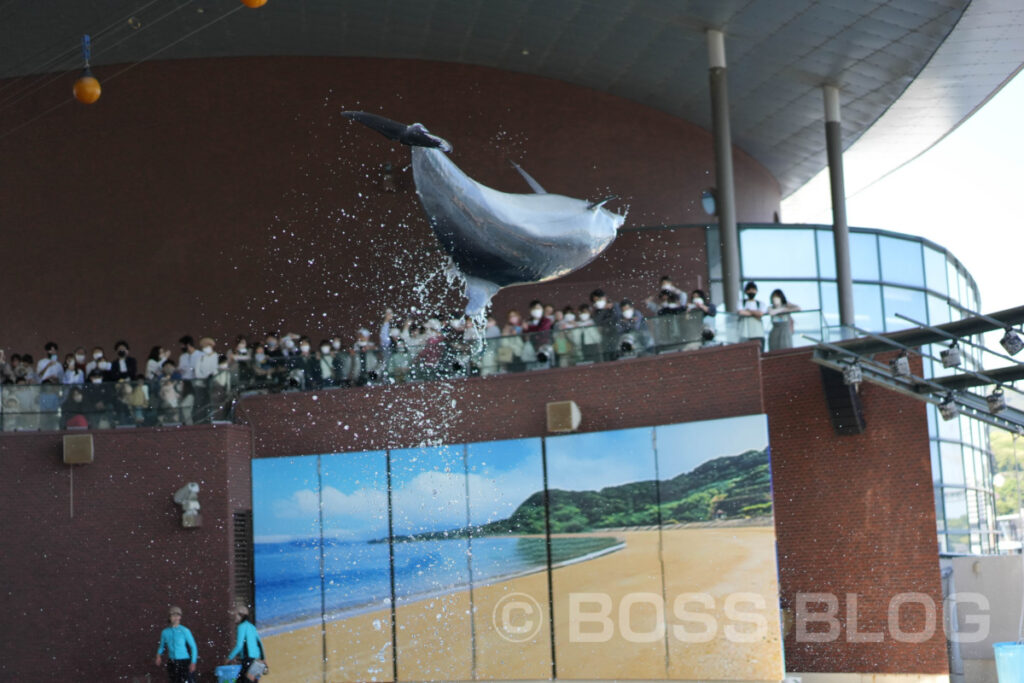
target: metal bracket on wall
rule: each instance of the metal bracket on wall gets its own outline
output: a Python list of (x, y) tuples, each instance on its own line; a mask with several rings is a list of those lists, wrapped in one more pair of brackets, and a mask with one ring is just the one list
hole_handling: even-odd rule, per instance
[(874, 334), (855, 327), (850, 328), (858, 334), (857, 338), (831, 343), (806, 337), (817, 344), (812, 358), (813, 362), (841, 373), (855, 366), (859, 369), (858, 381), (868, 382), (940, 407), (940, 412), (949, 419), (962, 415), (1014, 433), (1024, 433), (1024, 412), (1014, 407), (1002, 405), (994, 408), (993, 395), (983, 396), (967, 390), (974, 387), (995, 386), (1000, 396), (1004, 388), (1023, 397), (1024, 393), (1009, 384), (1024, 377), (1024, 364), (1008, 356), (979, 347), (983, 351), (1009, 361), (1012, 365), (985, 372), (966, 369), (960, 374), (929, 379), (905, 371), (896, 371), (888, 364), (875, 359), (875, 354), (895, 351), (905, 355), (913, 354), (938, 362), (942, 360), (918, 350), (921, 346), (958, 339), (1003, 328), (1010, 328), (1024, 321), (1024, 306), (990, 315), (978, 314), (960, 321), (938, 326), (921, 325), (916, 328), (883, 335)]

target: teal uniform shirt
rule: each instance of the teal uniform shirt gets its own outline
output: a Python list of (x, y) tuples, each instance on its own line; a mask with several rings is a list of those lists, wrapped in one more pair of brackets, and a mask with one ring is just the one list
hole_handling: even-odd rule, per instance
[(197, 663), (197, 649), (196, 642), (190, 630), (186, 626), (179, 625), (163, 629), (157, 654), (159, 656), (166, 650), (169, 658), (176, 660), (190, 659), (192, 663)]
[(227, 658), (229, 660), (237, 658), (243, 651), (243, 646), (247, 649), (247, 653), (250, 658), (256, 659), (260, 659), (264, 658), (262, 647), (256, 627), (250, 621), (243, 621), (238, 624), (237, 631), (237, 643)]

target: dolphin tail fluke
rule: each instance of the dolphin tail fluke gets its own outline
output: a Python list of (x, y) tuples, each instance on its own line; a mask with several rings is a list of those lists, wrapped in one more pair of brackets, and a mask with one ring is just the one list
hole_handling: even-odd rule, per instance
[(341, 116), (357, 121), (378, 132), (390, 139), (398, 141), (405, 145), (429, 148), (438, 148), (445, 152), (450, 152), (452, 148), (448, 142), (438, 136), (429, 133), (423, 125), (418, 123), (407, 125), (378, 115), (360, 111), (344, 111)]

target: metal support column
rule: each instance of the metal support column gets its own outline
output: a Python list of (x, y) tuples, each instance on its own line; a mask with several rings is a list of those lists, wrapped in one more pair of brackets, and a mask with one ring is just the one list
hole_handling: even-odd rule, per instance
[(717, 30), (708, 30), (709, 77), (712, 112), (712, 127), (716, 173), (716, 207), (721, 245), (723, 292), (723, 302), (727, 311), (734, 312), (738, 309), (741, 277), (739, 255), (738, 232), (736, 222), (732, 150), (730, 126), (724, 39), (724, 34)]
[(827, 152), (830, 180), (833, 218), (833, 228), (840, 325), (853, 327), (854, 323), (854, 305), (849, 240), (849, 231), (847, 219), (842, 150), (839, 91), (835, 86), (827, 85), (823, 89), (825, 112), (825, 125)]

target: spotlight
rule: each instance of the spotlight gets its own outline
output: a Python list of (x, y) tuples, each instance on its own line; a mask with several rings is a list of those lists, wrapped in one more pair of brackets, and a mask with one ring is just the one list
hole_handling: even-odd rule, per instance
[(949, 368), (958, 367), (961, 363), (961, 351), (956, 341), (953, 341), (950, 347), (940, 352), (940, 357), (944, 368)]
[(1024, 347), (1024, 341), (1022, 341), (1019, 335), (1010, 327), (1006, 327), (1004, 335), (999, 342), (1009, 355), (1013, 356), (1020, 352)]
[(989, 412), (994, 414), (1005, 410), (1007, 406), (1004, 394), (1001, 387), (997, 387), (986, 399), (988, 406)]
[(855, 362), (846, 366), (843, 370), (843, 376), (844, 384), (856, 387), (863, 381), (863, 374), (862, 369), (859, 363)]
[(959, 413), (958, 405), (954, 401), (952, 393), (948, 393), (941, 401), (938, 407), (940, 415), (944, 421), (948, 421), (954, 419)]
[(909, 378), (911, 375), (909, 360), (908, 355), (906, 350), (902, 350), (898, 356), (890, 362), (892, 373), (895, 377)]

